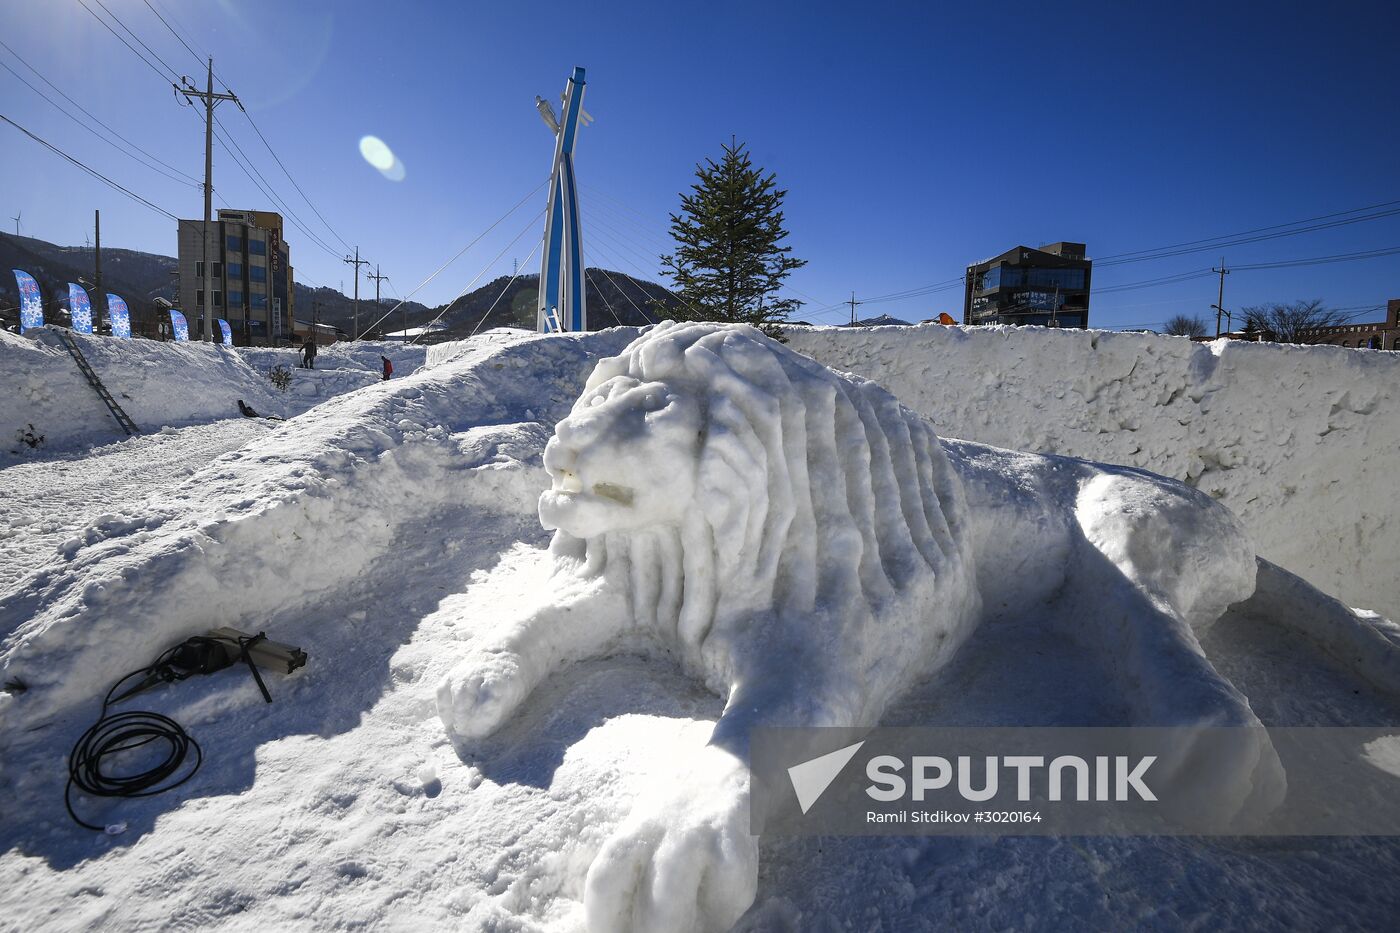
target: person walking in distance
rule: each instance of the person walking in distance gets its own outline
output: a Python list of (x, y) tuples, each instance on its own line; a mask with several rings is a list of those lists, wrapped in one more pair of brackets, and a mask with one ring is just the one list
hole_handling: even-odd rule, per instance
[(313, 335), (308, 335), (302, 347), (303, 359), (303, 368), (314, 369), (314, 363), (317, 352), (317, 348)]
[(383, 374), (383, 380), (386, 381), (390, 379), (393, 371), (393, 366), (388, 357), (381, 355)]

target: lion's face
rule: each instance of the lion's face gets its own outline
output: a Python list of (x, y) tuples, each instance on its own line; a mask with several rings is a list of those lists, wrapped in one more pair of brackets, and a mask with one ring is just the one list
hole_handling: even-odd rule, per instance
[(583, 393), (569, 416), (559, 422), (545, 450), (544, 463), (553, 485), (540, 496), (539, 513), (545, 528), (558, 528), (578, 538), (591, 538), (609, 531), (630, 530), (679, 520), (694, 503), (697, 461), (702, 432), (700, 407), (693, 397), (662, 382), (644, 382), (620, 374)]

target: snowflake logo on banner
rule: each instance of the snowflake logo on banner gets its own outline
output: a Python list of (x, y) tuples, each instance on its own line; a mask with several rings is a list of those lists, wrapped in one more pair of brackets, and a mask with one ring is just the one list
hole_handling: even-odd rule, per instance
[(21, 332), (44, 326), (41, 294), (36, 280), (29, 274), (21, 270), (13, 270), (18, 285), (21, 302), (20, 320)]
[(72, 329), (77, 333), (88, 334), (93, 334), (93, 325), (91, 305), (87, 293), (81, 286), (74, 283), (69, 283), (69, 303)]
[(179, 310), (171, 309), (169, 313), (170, 314), (173, 336), (176, 341), (184, 342), (189, 340), (189, 336), (188, 323), (186, 318)]
[(130, 314), (128, 306), (120, 296), (109, 293), (107, 297), (108, 305), (108, 319), (112, 336), (122, 338), (131, 338)]

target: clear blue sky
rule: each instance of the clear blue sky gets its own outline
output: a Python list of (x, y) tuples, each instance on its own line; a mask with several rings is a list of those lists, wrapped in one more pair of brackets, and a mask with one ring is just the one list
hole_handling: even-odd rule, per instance
[[(588, 68), (587, 108), (596, 119), (578, 145), (588, 262), (655, 277), (655, 255), (666, 248), (666, 220), (700, 160), (736, 134), (788, 190), (787, 217), (795, 252), (810, 263), (790, 278), (800, 297), (817, 300), (798, 317), (839, 321), (847, 295), (881, 296), (952, 279), (969, 263), (1020, 244), (1083, 240), (1097, 258), (1400, 200), (1400, 91), (1396, 4), (1204, 3), (927, 4), (709, 3), (287, 2), (283, 0), (152, 0), (215, 65), (334, 232), (380, 266), (402, 296), (546, 178), (553, 144), (532, 103), (536, 93), (555, 101), (574, 64)], [(202, 121), (178, 106), (169, 85), (74, 0), (2, 5), (0, 37), (57, 86), (122, 134), (189, 175), (202, 176)], [(0, 123), (0, 223), (23, 211), (23, 233), (70, 245), (84, 242), (95, 206), (103, 211), (104, 244), (173, 254), (175, 224), (90, 179), (9, 126)], [(0, 112), (177, 215), (200, 216), (200, 191), (165, 178), (94, 138), (0, 68)], [(1400, 294), (1400, 255), (1363, 261), (1231, 274), (1226, 306), (1317, 296), (1340, 308), (1376, 305)], [(350, 288), (343, 247), (286, 179), (242, 115), (225, 103), (218, 116), (274, 189), (335, 252), (329, 255), (293, 226), (288, 232), (300, 280)], [(416, 296), (435, 304), (524, 260), (538, 237), (543, 190)], [(1224, 250), (1230, 265), (1333, 255), (1400, 245), (1400, 215)], [(1152, 326), (1179, 312), (1206, 314), (1216, 295), (1214, 277), (1094, 296), (1090, 318), (1099, 327)], [(199, 65), (141, 0), (102, 2), (175, 70), (193, 74)], [(1165, 277), (1217, 265), (1218, 251), (1096, 269), (1096, 287)], [(216, 206), (275, 208), (216, 145)], [(861, 308), (916, 320), (944, 311), (961, 314), (957, 288)], [(403, 180), (386, 179), (359, 155), (363, 135), (380, 136), (404, 163)], [(61, 101), (3, 48), (0, 60)]]

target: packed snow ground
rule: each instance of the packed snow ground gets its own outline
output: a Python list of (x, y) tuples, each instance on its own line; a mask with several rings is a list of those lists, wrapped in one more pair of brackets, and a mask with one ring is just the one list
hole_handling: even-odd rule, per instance
[(1182, 338), (1143, 334), (1034, 328), (921, 326), (917, 327), (792, 328), (791, 346), (831, 367), (872, 378), (931, 421), (940, 434), (1010, 448), (1140, 467), (1189, 483), (1223, 502), (1243, 520), (1261, 555), (1351, 604), (1400, 618), (1400, 575), (1394, 571), (1394, 555), (1400, 551), (1400, 518), (1394, 480), (1400, 473), (1400, 353), (1227, 341), (1198, 344)]
[[(0, 517), (0, 594), (43, 564), (75, 552), (84, 542), (74, 535), (86, 528), (104, 534), (113, 527), (144, 524), (156, 503), (178, 493), (185, 479), (223, 454), (235, 450), (271, 431), (275, 422), (240, 417), (180, 428), (165, 428), (155, 433), (59, 455), (40, 456), (38, 450), (0, 470), (0, 499), (6, 506)], [(184, 493), (201, 495), (197, 487)]]
[[(463, 653), (544, 584), (546, 536), (535, 517), (535, 497), (548, 484), (538, 454), (598, 358), (618, 352), (635, 331), (576, 338), (499, 339), (436, 351), (437, 365), (330, 399), (285, 423), (232, 421), (260, 434), (179, 482), (169, 497), (131, 509), (146, 521), (107, 523), (74, 510), (64, 539), (75, 542), (0, 596), (0, 658), (31, 689), (0, 701), (0, 916), (18, 928), (119, 929), (457, 926), (502, 929), (579, 929), (582, 872), (645, 786), (687, 778), (671, 771), (707, 736), (722, 704), (676, 668), (625, 656), (579, 665), (547, 684), (507, 727), (463, 760), (449, 746), (432, 700), (437, 681)], [(1400, 848), (1388, 840), (819, 839), (763, 842), (759, 896), (740, 929), (1046, 928), (1156, 926), (1383, 927), (1394, 921)], [(306, 648), (312, 660), (294, 676), (268, 678), (276, 703), (266, 706), (246, 674), (233, 669), (144, 695), (136, 705), (174, 715), (203, 743), (207, 761), (195, 780), (168, 795), (139, 801), (87, 802), (87, 814), (126, 821), (126, 833), (108, 838), (72, 826), (61, 805), (64, 758), (108, 683), (176, 640), (219, 624), (236, 624)], [(1122, 712), (1096, 664), (1045, 617), (1025, 617), (978, 629), (950, 667), (908, 697), (886, 719), (892, 724), (1005, 724), (1117, 722)], [(1331, 664), (1313, 644), (1241, 609), (1214, 628), (1205, 647), (1266, 724), (1396, 723), (1400, 704)], [(41, 477), (11, 486), (28, 504), (45, 496)]]

